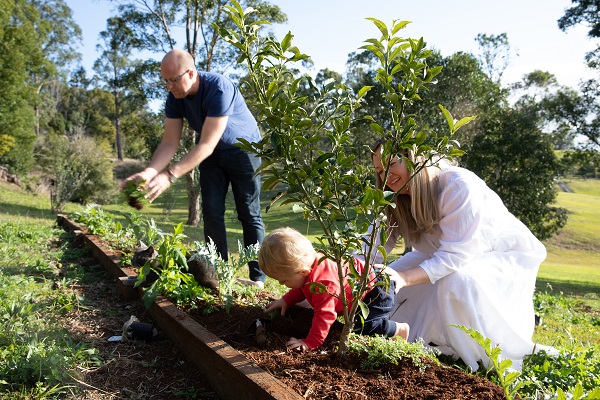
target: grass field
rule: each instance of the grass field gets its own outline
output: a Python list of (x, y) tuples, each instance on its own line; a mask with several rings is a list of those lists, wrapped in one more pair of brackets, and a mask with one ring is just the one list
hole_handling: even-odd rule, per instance
[[(580, 375), (600, 374), (597, 349), (600, 345), (600, 218), (598, 211), (600, 199), (600, 181), (587, 181), (571, 180), (572, 193), (559, 193), (557, 205), (570, 211), (568, 223), (558, 235), (545, 243), (548, 250), (548, 257), (540, 268), (537, 281), (536, 308), (543, 318), (543, 324), (536, 327), (533, 339), (538, 343), (555, 346), (566, 353), (556, 360), (557, 366), (552, 368), (553, 379), (558, 379), (556, 374), (562, 374), (562, 362), (571, 379), (553, 386), (573, 390), (574, 382), (579, 380)], [(44, 237), (59, 230), (54, 228), (56, 217), (50, 210), (50, 202), (47, 196), (31, 194), (14, 186), (0, 183), (0, 258), (7, 267), (0, 268), (0, 274), (26, 274), (28, 269), (34, 271), (45, 270), (48, 250), (36, 250), (28, 241), (41, 245), (48, 239)], [(188, 219), (184, 183), (180, 181), (175, 188), (161, 197), (159, 201), (143, 210), (144, 219), (153, 218), (164, 232), (171, 233), (175, 225)], [(301, 214), (293, 213), (291, 205), (283, 206), (276, 205), (263, 215), (267, 231), (283, 226), (292, 226), (315, 240), (321, 230), (315, 223), (304, 221)], [(230, 250), (237, 250), (237, 241), (242, 239), (241, 227), (237, 220), (231, 199), (229, 199), (226, 220), (228, 227)], [(102, 207), (118, 220), (125, 220), (124, 214), (134, 211), (123, 202)], [(186, 243), (191, 244), (195, 241), (203, 241), (202, 228), (185, 226)], [(525, 380), (539, 380), (541, 371), (535, 372), (535, 365), (523, 370)], [(71, 217), (84, 208), (80, 206), (68, 204), (63, 212)], [(263, 211), (276, 192), (266, 192), (262, 194)], [(26, 245), (15, 247), (13, 239), (23, 239)], [(281, 287), (273, 281), (267, 281), (268, 288)], [(578, 364), (572, 364), (572, 352), (576, 355)], [(0, 395), (1, 399), (13, 398)]]

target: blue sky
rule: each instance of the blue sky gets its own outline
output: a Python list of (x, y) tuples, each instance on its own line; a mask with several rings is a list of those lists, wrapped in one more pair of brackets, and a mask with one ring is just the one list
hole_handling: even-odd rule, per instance
[[(270, 2), (278, 5), (288, 17), (288, 23), (273, 28), (279, 39), (290, 30), (294, 35), (294, 43), (303, 52), (311, 56), (317, 70), (327, 67), (342, 73), (349, 52), (358, 50), (365, 39), (380, 36), (375, 26), (364, 18), (371, 17), (377, 18), (390, 25), (392, 20), (411, 20), (411, 24), (399, 33), (404, 37), (423, 37), (429, 48), (439, 49), (445, 57), (457, 51), (477, 52), (476, 35), (480, 33), (495, 34), (507, 33), (509, 41), (514, 52), (511, 63), (504, 75), (504, 83), (516, 82), (526, 73), (539, 69), (555, 74), (560, 84), (576, 87), (580, 79), (595, 76), (584, 64), (584, 54), (596, 46), (586, 35), (587, 27), (582, 25), (569, 29), (566, 33), (558, 30), (557, 21), (571, 4), (570, 0), (378, 0), (276, 0)], [(114, 4), (105, 0), (65, 0), (73, 10), (75, 20), (83, 30), (84, 42), (80, 50), (83, 56), (83, 64), (90, 75), (92, 65), (98, 54), (95, 49), (100, 32), (106, 28), (106, 20), (111, 14)]]

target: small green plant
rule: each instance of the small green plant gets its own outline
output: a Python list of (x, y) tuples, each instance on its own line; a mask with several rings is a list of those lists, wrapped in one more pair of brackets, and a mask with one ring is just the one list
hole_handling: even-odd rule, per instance
[(492, 346), (492, 340), (483, 336), (481, 333), (473, 329), (460, 325), (456, 325), (452, 324), (452, 326), (462, 330), (477, 342), (484, 350), (492, 365), (492, 369), (496, 372), (498, 383), (503, 389), (507, 400), (510, 400), (514, 398), (522, 387), (530, 384), (529, 382), (523, 381), (519, 381), (518, 379), (521, 374), (519, 371), (511, 370), (511, 366), (513, 365), (513, 361), (509, 359), (500, 359), (502, 349), (497, 345)]
[(409, 359), (422, 371), (427, 367), (426, 361), (440, 364), (436, 357), (440, 353), (436, 349), (426, 347), (422, 341), (408, 342), (404, 340), (395, 340), (381, 336), (364, 336), (352, 333), (349, 337), (348, 351), (361, 357), (361, 368), (368, 369), (377, 369), (387, 364), (397, 365), (402, 358)]
[(148, 260), (139, 270), (138, 278), (135, 285), (136, 287), (144, 283), (151, 272), (153, 272), (159, 277), (145, 291), (143, 297), (143, 302), (147, 309), (149, 308), (157, 296), (162, 294), (172, 299), (180, 305), (192, 303), (197, 297), (202, 297), (206, 292), (203, 288), (198, 285), (191, 275), (185, 272), (188, 268), (185, 255), (187, 251), (182, 241), (185, 237), (184, 233), (183, 223), (179, 223), (174, 229), (172, 234), (166, 235), (158, 247), (158, 256), (154, 259)]
[(127, 182), (122, 192), (128, 205), (138, 210), (142, 210), (146, 206), (150, 204), (148, 200), (145, 197), (145, 193), (141, 189), (142, 186), (145, 185), (145, 180), (138, 183), (132, 180)]
[(124, 213), (128, 228), (130, 228), (138, 242), (143, 242), (149, 245), (153, 245), (159, 242), (164, 238), (165, 234), (156, 223), (156, 221), (152, 218), (148, 220), (139, 214), (133, 213)]
[[(534, 384), (520, 390), (519, 394), (530, 396), (551, 396), (560, 392), (569, 393), (575, 398), (600, 398), (600, 346), (596, 345), (592, 347), (579, 345), (572, 338), (566, 346), (561, 346), (557, 343), (558, 350), (556, 354), (550, 354), (543, 350), (528, 356), (524, 361), (522, 374), (520, 380), (532, 382)], [(579, 393), (580, 397), (575, 396)]]
[(216, 246), (212, 240), (207, 244), (195, 242), (196, 251), (193, 257), (200, 257), (204, 259), (209, 266), (213, 266), (216, 271), (219, 284), (219, 296), (225, 301), (227, 310), (234, 299), (233, 294), (236, 283), (236, 279), (239, 273), (240, 269), (244, 267), (249, 261), (256, 260), (260, 246), (258, 243), (244, 248), (242, 244), (238, 240), (238, 252), (239, 256), (237, 258), (229, 253), (228, 261), (224, 261), (217, 251)]

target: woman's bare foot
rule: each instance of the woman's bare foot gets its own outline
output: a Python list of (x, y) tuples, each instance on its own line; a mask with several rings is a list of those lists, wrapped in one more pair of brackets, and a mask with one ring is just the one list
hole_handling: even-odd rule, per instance
[(410, 326), (406, 323), (402, 323), (396, 322), (396, 328), (395, 337), (401, 337), (406, 340), (408, 339), (409, 334), (410, 330)]

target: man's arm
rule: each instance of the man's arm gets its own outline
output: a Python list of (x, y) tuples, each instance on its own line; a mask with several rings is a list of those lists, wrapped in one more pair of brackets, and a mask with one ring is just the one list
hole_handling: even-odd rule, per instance
[(171, 168), (172, 173), (176, 176), (179, 177), (190, 171), (212, 154), (224, 132), (228, 121), (228, 116), (220, 116), (216, 117), (207, 117), (203, 124), (200, 140), (201, 141), (186, 154), (175, 164)]
[[(172, 119), (167, 119), (165, 125), (165, 133), (162, 140), (153, 157), (149, 166), (146, 170), (154, 171), (154, 178), (146, 184), (145, 188), (146, 192), (145, 197), (151, 202), (155, 199), (169, 187), (171, 183), (170, 178), (167, 172), (156, 173), (166, 167), (177, 150), (181, 136), (181, 131), (183, 124), (182, 120)], [(218, 117), (207, 117), (203, 124), (200, 142), (187, 153), (175, 164), (171, 166), (170, 171), (176, 177), (180, 177), (190, 171), (212, 154), (223, 134), (227, 124), (228, 116), (220, 116)], [(178, 132), (177, 136), (174, 132)]]
[(181, 119), (165, 118), (164, 131), (161, 142), (155, 151), (151, 160), (146, 169), (153, 169), (158, 175), (158, 171), (162, 171), (168, 164), (177, 151), (181, 138), (183, 126), (183, 120)]
[(158, 174), (162, 169), (166, 167), (176, 152), (181, 138), (183, 123), (183, 119), (172, 119), (165, 119), (163, 136), (161, 142), (155, 151), (151, 160), (147, 167), (140, 172), (130, 176), (121, 182), (121, 188), (124, 188), (128, 181), (133, 181), (138, 182), (145, 181), (147, 185), (141, 190), (148, 190), (150, 187), (150, 183)]

